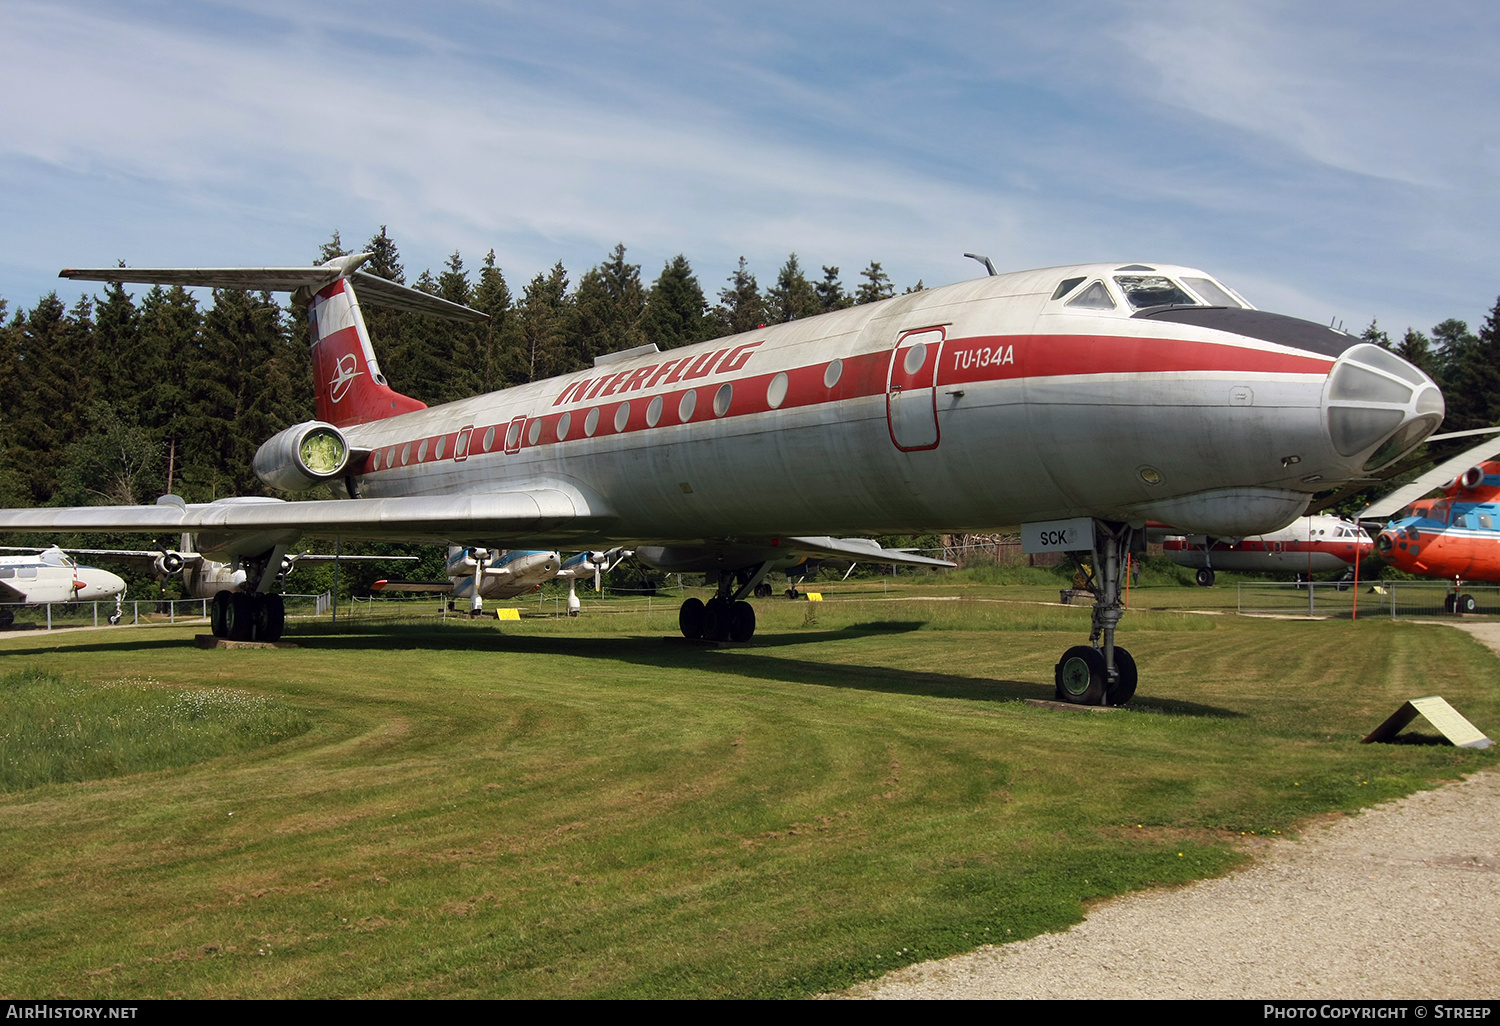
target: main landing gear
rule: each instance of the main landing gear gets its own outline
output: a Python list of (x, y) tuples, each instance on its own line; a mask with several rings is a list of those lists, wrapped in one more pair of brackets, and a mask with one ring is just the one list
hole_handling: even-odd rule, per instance
[(1086, 573), (1088, 589), (1096, 596), (1089, 645), (1069, 647), (1055, 667), (1056, 699), (1076, 704), (1120, 706), (1127, 703), (1135, 693), (1138, 675), (1135, 661), (1129, 652), (1114, 643), (1115, 630), (1123, 614), (1121, 596), (1122, 574), (1134, 531), (1127, 525), (1095, 520), (1095, 538), (1091, 571)]
[(755, 632), (756, 620), (754, 607), (744, 599), (751, 594), (759, 595), (762, 583), (770, 564), (766, 562), (744, 571), (720, 571), (717, 594), (706, 603), (696, 598), (690, 598), (683, 602), (679, 612), (679, 628), (685, 638), (715, 641), (748, 642)]
[[(240, 560), (247, 577), (244, 591), (220, 590), (211, 602), (211, 630), (215, 637), (237, 641), (276, 642), (282, 635), (285, 624), (285, 608), (282, 596), (261, 590), (261, 584), (272, 585), (282, 574), (285, 546), (280, 546), (260, 558)], [(268, 570), (271, 566), (277, 568), (277, 572), (268, 576)]]
[(283, 599), (281, 595), (224, 591), (216, 593), (211, 605), (211, 623), (213, 636), (230, 640), (273, 642), (279, 640), (284, 630), (285, 610)]

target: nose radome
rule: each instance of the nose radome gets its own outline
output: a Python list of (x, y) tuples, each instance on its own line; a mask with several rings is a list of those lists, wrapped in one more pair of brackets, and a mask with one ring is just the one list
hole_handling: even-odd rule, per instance
[(1372, 471), (1389, 464), (1416, 446), (1440, 425), (1446, 409), (1441, 392), (1430, 377), (1402, 358), (1376, 345), (1365, 343), (1347, 349), (1334, 364), (1325, 391), (1325, 421), (1332, 446), (1342, 457), (1365, 457), (1361, 470)]

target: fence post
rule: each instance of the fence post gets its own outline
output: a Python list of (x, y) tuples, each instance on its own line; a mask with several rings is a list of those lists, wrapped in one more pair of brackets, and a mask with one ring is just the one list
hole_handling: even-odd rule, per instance
[(132, 626), (138, 626), (139, 622), (139, 612), (138, 608), (139, 604), (138, 600), (133, 600), (133, 611)]
[(1310, 617), (1315, 615), (1315, 598), (1314, 600), (1315, 585), (1309, 576), (1307, 581), (1309, 602), (1308, 607), (1308, 614)]
[(93, 626), (97, 628), (98, 624), (98, 603), (96, 601), (92, 603), (93, 609)]
[(52, 602), (47, 602), (47, 628), (50, 632), (52, 628)]
[(169, 600), (169, 624), (175, 625), (175, 600)]

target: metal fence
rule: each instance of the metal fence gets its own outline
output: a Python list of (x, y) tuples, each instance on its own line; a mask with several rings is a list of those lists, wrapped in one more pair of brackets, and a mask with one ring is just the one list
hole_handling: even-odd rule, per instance
[[(18, 603), (0, 603), (0, 619), (10, 613), (10, 630), (57, 629), (107, 625), (118, 611), (115, 602), (102, 600), (91, 602), (65, 602), (30, 604)], [(120, 624), (187, 624), (208, 622), (211, 599), (126, 600), (118, 608)], [(320, 595), (283, 595), (288, 616), (327, 616), (332, 608), (331, 594), (325, 593)]]
[[(1324, 617), (1385, 617), (1395, 619), (1455, 616), (1449, 597), (1454, 594), (1452, 586), (1442, 582), (1393, 581), (1361, 581), (1357, 591), (1351, 582), (1280, 583), (1276, 582), (1244, 582), (1237, 585), (1237, 611), (1244, 614)], [(1474, 584), (1464, 586), (1458, 594), (1472, 597), (1475, 607), (1469, 616), (1500, 616), (1500, 584)]]

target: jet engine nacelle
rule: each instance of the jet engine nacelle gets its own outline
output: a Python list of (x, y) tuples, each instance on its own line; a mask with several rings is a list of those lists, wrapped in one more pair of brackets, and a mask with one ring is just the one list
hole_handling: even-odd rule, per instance
[(253, 471), (269, 487), (292, 491), (305, 490), (341, 476), (349, 463), (350, 447), (343, 433), (333, 425), (318, 421), (308, 421), (285, 429), (264, 443), (257, 452), (253, 462)]

